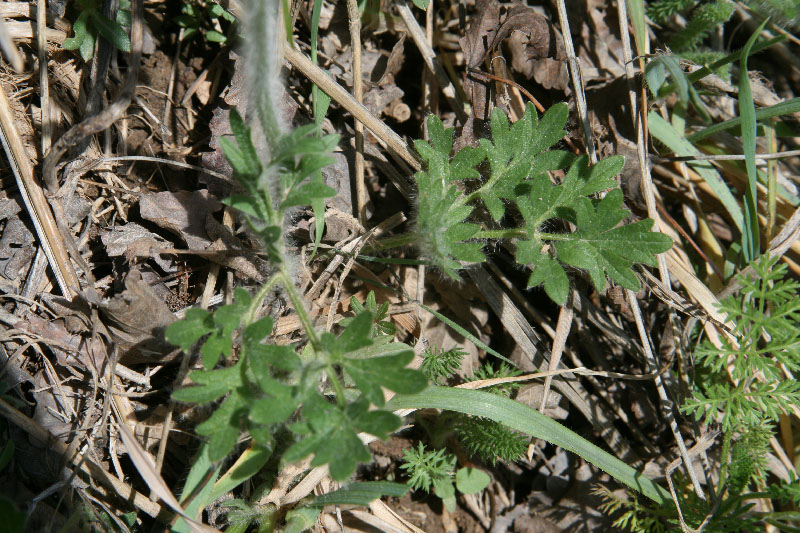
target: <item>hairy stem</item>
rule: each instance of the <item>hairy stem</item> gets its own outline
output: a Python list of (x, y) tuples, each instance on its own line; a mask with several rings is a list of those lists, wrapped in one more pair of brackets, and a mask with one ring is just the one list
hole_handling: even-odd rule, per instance
[(311, 319), (305, 308), (305, 303), (292, 282), (284, 262), (281, 265), (281, 270), (278, 275), (296, 311), (310, 343), (316, 352), (322, 351), (322, 344), (315, 330)]

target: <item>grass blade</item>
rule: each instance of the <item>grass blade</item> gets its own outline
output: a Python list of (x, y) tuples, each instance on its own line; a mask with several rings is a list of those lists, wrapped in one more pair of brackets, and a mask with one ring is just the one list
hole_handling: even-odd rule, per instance
[[(769, 118), (800, 112), (800, 97), (797, 97), (774, 105), (759, 109), (755, 113), (755, 117), (757, 121), (762, 121)], [(741, 117), (737, 117), (732, 119), (719, 123), (699, 131), (686, 138), (691, 142), (697, 142), (717, 133), (721, 131), (741, 126)]]
[[(738, 203), (728, 187), (709, 161), (699, 161), (686, 163), (691, 167), (706, 181), (730, 215), (732, 220), (739, 230), (743, 231), (744, 216)], [(689, 156), (696, 155), (700, 152), (685, 138), (680, 135), (674, 128), (655, 112), (649, 112), (648, 117), (649, 132), (659, 141), (664, 144), (678, 156)]]
[(577, 454), (621, 482), (660, 504), (670, 500), (670, 496), (668, 491), (627, 464), (555, 421), (533, 409), (510, 399), (489, 393), (480, 391), (456, 388), (431, 386), (423, 392), (412, 395), (397, 395), (386, 404), (388, 410), (434, 408), (443, 409), (491, 419), (536, 438), (539, 438)]
[(741, 54), (740, 64), (738, 104), (741, 121), (741, 130), (747, 177), (747, 186), (745, 191), (744, 208), (744, 226), (742, 234), (742, 246), (745, 262), (750, 263), (760, 254), (760, 242), (759, 225), (757, 209), (757, 175), (755, 163), (756, 135), (756, 113), (754, 105), (747, 66), (748, 57), (755, 42), (768, 19), (763, 21), (747, 42)]
[[(736, 51), (717, 61), (706, 67), (699, 69), (694, 72), (686, 75), (690, 85), (701, 79), (713, 73), (713, 71), (722, 67), (739, 59), (742, 51)], [(756, 45), (752, 48), (751, 53), (756, 53), (786, 40), (786, 36), (783, 35), (770, 39)], [(673, 92), (677, 88), (675, 82), (666, 86), (659, 91), (659, 96), (663, 97)]]
[(631, 24), (634, 30), (634, 38), (636, 46), (637, 54), (641, 56), (649, 53), (649, 41), (647, 38), (647, 28), (645, 20), (645, 9), (643, 0), (629, 0), (628, 5), (628, 11)]
[(481, 341), (462, 327), (452, 320), (431, 308), (421, 303), (420, 307), (432, 314), (438, 319), (446, 324), (458, 333), (474, 344), (479, 348), (510, 364), (514, 367), (516, 367), (513, 362)]

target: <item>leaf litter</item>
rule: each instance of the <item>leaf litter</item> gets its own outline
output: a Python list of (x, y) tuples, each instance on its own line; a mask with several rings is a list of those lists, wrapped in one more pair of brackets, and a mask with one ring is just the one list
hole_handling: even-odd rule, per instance
[[(39, 255), (26, 210), (3, 161), (0, 192), (0, 288), (5, 329), (0, 350), (7, 373), (5, 393), (28, 404), (19, 407), (57, 439), (74, 447), (88, 444), (105, 470), (128, 480), (143, 495), (148, 489), (120, 457), (127, 453), (112, 425), (102, 419), (104, 401), (119, 393), (129, 400), (126, 416), (140, 438), (148, 434), (137, 422), (154, 427), (146, 451), (161, 454), (158, 465), (163, 480), (174, 494), (191, 465), (192, 439), (170, 436), (162, 453), (156, 450), (171, 424), (173, 433), (191, 433), (209, 414), (164, 408), (176, 380), (181, 380), (180, 361), (162, 337), (181, 301), (181, 310), (204, 301), (229, 300), (234, 285), (252, 290), (270, 271), (239, 217), (227, 213), (220, 201), (235, 189), (218, 140), (229, 136), (229, 109), (247, 109), (241, 61), (231, 52), (212, 64), (216, 45), (198, 39), (182, 43), (178, 52), (177, 27), (159, 3), (148, 7), (155, 48), (146, 59), (136, 101), (106, 137), (98, 136), (84, 153), (69, 158), (88, 164), (103, 154), (159, 157), (200, 165), (218, 174), (179, 171), (153, 162), (129, 162), (116, 166), (114, 171), (93, 169), (69, 182), (67, 223), (97, 283), (71, 302), (61, 299)], [(438, 5), (434, 44), (456, 75), (473, 111), (465, 125), (443, 104), (402, 24), (388, 11), (362, 32), (366, 107), (409, 140), (422, 137), (425, 115), (437, 109), (444, 124), (457, 126), (456, 147), (477, 146), (489, 136), (492, 108), (510, 113), (515, 121), (523, 118), (525, 97), (514, 85), (481, 76), (515, 80), (549, 107), (564, 100), (575, 117), (556, 12), (541, 7), (509, 6), (492, 0)], [(609, 477), (552, 445), (537, 448), (532, 459), (499, 465), (486, 498), (462, 504), (451, 516), (433, 500), (407, 497), (389, 503), (395, 512), (426, 531), (484, 531), (487, 517), (494, 531), (597, 531), (609, 527), (608, 518), (596, 512), (598, 501), (588, 494), (593, 483), (609, 483)], [(572, 36), (584, 69), (590, 117), (603, 156), (624, 153), (629, 162), (635, 160), (635, 136), (626, 113), (626, 85), (616, 15), (610, 6), (570, 1)], [(630, 282), (628, 264), (605, 249), (571, 250), (568, 246), (557, 250), (572, 266), (590, 270), (581, 287), (589, 296), (575, 320), (568, 350), (575, 365), (633, 373), (642, 367), (625, 340), (633, 342), (633, 325), (602, 290), (603, 268), (613, 268), (615, 282)], [(391, 309), (418, 298), (417, 268), (365, 260), (342, 282), (340, 303), (371, 290), (390, 303), (390, 315), (407, 339), (446, 348), (463, 345), (468, 352), (461, 375), (487, 361), (486, 352), (428, 313), (405, 312), (392, 315)], [(52, 107), (42, 112), (41, 86), (35, 75), (0, 74), (27, 153), (34, 164), (42, 159), (40, 136), (44, 114), (52, 119), (56, 136), (81, 117), (78, 76), (90, 68), (58, 48), (58, 39), (50, 47)], [(501, 353), (526, 357), (483, 295), (465, 276), (461, 286), (427, 271), (423, 302)], [(692, 175), (669, 166), (655, 172), (660, 192), (676, 220), (709, 220), (711, 233), (729, 242), (736, 232), (708, 190)], [(357, 236), (349, 181), (351, 120), (334, 102), (323, 127), (345, 137), (336, 164), (323, 172), (339, 195), (330, 201), (324, 251)], [(588, 401), (609, 411), (617, 408), (642, 427), (648, 442), (669, 449), (647, 387), (636, 381), (585, 382), (592, 396)], [(518, 250), (490, 250), (516, 306), (523, 310), (540, 337), (537, 349), (548, 351), (557, 311), (541, 290), (527, 291), (528, 275), (507, 267)], [(321, 62), (339, 83), (350, 88), (352, 53), (345, 18), (338, 7), (323, 1)], [(390, 162), (367, 158), (368, 191), (374, 205), (374, 218), (388, 210), (410, 212), (385, 175)], [(797, 75), (764, 59), (756, 67), (768, 72), (772, 85), (754, 80), (754, 100), (766, 106), (796, 94)], [(286, 69), (287, 90), (280, 105), (296, 124), (311, 122), (310, 84), (299, 73)], [(88, 485), (66, 472), (37, 470), (38, 459), (17, 461), (29, 476), (14, 483), (35, 494), (62, 479), (83, 496)], [(622, 196), (609, 195), (597, 206), (588, 206), (574, 220), (580, 231), (614, 231)], [(544, 413), (590, 434), (593, 428), (561, 392), (550, 392)], [(312, 240), (311, 211), (300, 210), (290, 222), (300, 230), (291, 244), (308, 259)], [(734, 86), (716, 83), (717, 93), (702, 97), (718, 121), (736, 111), (725, 99), (735, 94)], [(366, 479), (398, 474), (400, 453), (368, 465), (358, 475)], [(625, 200), (641, 216), (636, 167), (622, 171)], [(57, 526), (62, 525), (80, 497), (65, 504), (46, 499), (38, 503)], [(22, 457), (55, 458), (36, 442), (32, 449), (21, 432), (8, 430)], [(510, 216), (526, 220), (526, 212), (508, 212), (503, 194), (487, 199), (496, 222)], [(326, 254), (298, 267), (298, 278), (311, 282), (327, 266)], [(664, 304), (652, 301), (645, 312), (653, 331), (666, 331)], [(536, 408), (544, 395), (541, 384), (524, 385), (516, 397)], [(312, 2), (299, 3), (295, 34), (305, 42)], [(311, 304), (325, 318), (333, 305), (333, 280)], [(279, 322), (292, 323), (278, 294), (268, 301), (267, 309)], [(797, 160), (788, 160), (780, 174), (789, 188), (796, 184)], [(20, 47), (36, 54), (33, 33), (23, 34)], [(566, 136), (580, 146), (576, 120), (567, 123)], [(344, 513), (347, 524), (358, 530), (368, 530), (355, 514)], [(206, 68), (207, 84), (195, 95), (188, 92)], [(297, 341), (296, 326), (282, 329), (281, 342)], [(32, 13), (3, 14), (26, 23), (33, 21)], [(120, 514), (134, 508), (114, 500)], [(216, 503), (208, 516), (225, 516)], [(789, 250), (797, 275), (798, 251)], [(654, 464), (669, 462), (638, 452)], [(354, 379), (373, 368), (354, 368)], [(789, 204), (780, 199), (779, 208), (789, 213)], [(333, 310), (347, 316), (349, 305)]]

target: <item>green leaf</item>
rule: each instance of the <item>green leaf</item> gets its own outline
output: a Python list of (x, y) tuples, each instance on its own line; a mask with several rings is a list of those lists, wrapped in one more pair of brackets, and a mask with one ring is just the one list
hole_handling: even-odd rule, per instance
[(87, 25), (89, 18), (88, 10), (83, 10), (73, 25), (74, 36), (70, 38), (65, 39), (63, 45), (64, 49), (69, 50), (74, 50), (81, 49), (81, 53), (83, 52), (82, 48), (84, 41), (91, 40), (91, 45), (93, 50), (93, 36), (88, 29)]
[[(173, 21), (181, 27), (186, 28), (198, 28), (199, 26), (197, 19), (187, 14), (183, 14), (173, 18)], [(186, 39), (186, 33), (184, 30), (184, 39)]]
[(480, 469), (474, 468), (460, 468), (456, 474), (455, 483), (456, 481), (456, 487), (462, 494), (473, 494), (481, 491), (487, 487), (490, 481), (490, 476)]
[(749, 263), (760, 255), (760, 237), (757, 198), (757, 173), (755, 163), (756, 139), (756, 115), (750, 84), (747, 62), (751, 50), (762, 30), (769, 19), (765, 19), (749, 39), (742, 51), (740, 62), (739, 94), (738, 99), (740, 116), (742, 120), (741, 125), (742, 140), (747, 176), (747, 185), (745, 189), (744, 208), (744, 228), (742, 234), (742, 247), (745, 261)]
[(429, 408), (444, 409), (489, 418), (535, 438), (539, 438), (575, 453), (621, 482), (658, 503), (671, 502), (671, 497), (668, 491), (631, 467), (557, 422), (531, 408), (509, 399), (497, 395), (475, 390), (431, 386), (421, 393), (413, 395), (397, 395), (386, 404), (386, 409), (424, 409)]
[(530, 183), (530, 191), (528, 195), (517, 198), (518, 207), (526, 223), (526, 229), (529, 236), (535, 235), (546, 221), (553, 218), (570, 218), (570, 211), (578, 199), (606, 190), (617, 187), (614, 177), (619, 173), (624, 165), (624, 157), (615, 156), (599, 161), (596, 165), (589, 166), (587, 156), (581, 156), (573, 163), (561, 184), (553, 185), (546, 174), (539, 174)]
[(401, 419), (388, 411), (369, 411), (369, 404), (363, 397), (343, 407), (331, 404), (318, 394), (314, 394), (305, 402), (302, 412), (307, 422), (292, 425), (291, 430), (306, 437), (292, 445), (283, 456), (286, 461), (293, 462), (313, 453), (312, 466), (329, 465), (331, 476), (336, 480), (344, 480), (354, 472), (357, 462), (366, 462), (372, 457), (358, 436), (358, 432), (363, 431), (382, 438), (401, 425)]
[(214, 501), (243, 483), (257, 474), (270, 458), (272, 454), (272, 450), (258, 445), (252, 445), (241, 455), (225, 474), (221, 476), (217, 482), (213, 484), (213, 489), (207, 498), (207, 501)]
[(130, 52), (130, 40), (127, 34), (120, 24), (109, 19), (97, 10), (92, 9), (88, 11), (91, 22), (98, 31), (100, 35), (121, 51), (126, 52)]
[(208, 30), (205, 34), (206, 40), (210, 42), (223, 43), (227, 42), (227, 37), (223, 34), (215, 30)]
[(407, 350), (395, 355), (362, 359), (352, 359), (346, 358), (341, 362), (342, 366), (350, 376), (369, 402), (378, 407), (383, 406), (384, 400), (383, 387), (396, 392), (405, 393), (413, 393), (423, 391), (427, 385), (427, 381), (424, 375), (420, 371), (404, 368), (414, 357), (413, 351)]
[[(726, 209), (733, 222), (740, 231), (743, 229), (743, 215), (738, 203), (728, 187), (709, 161), (699, 161), (686, 163), (703, 178)], [(648, 115), (648, 123), (650, 132), (656, 139), (664, 144), (678, 156), (690, 156), (699, 154), (699, 151), (689, 142), (695, 140), (695, 134), (686, 139), (657, 113), (651, 111)]]
[(399, 483), (380, 481), (372, 481), (370, 482), (360, 482), (352, 483), (342, 488), (316, 497), (310, 505), (314, 506), (337, 505), (353, 505), (368, 506), (371, 502), (384, 496), (397, 497), (401, 497), (407, 493), (409, 489), (407, 485)]
[(249, 419), (253, 422), (258, 424), (267, 425), (278, 424), (286, 421), (293, 413), (297, 407), (297, 401), (294, 396), (294, 388), (284, 385), (277, 380), (273, 380), (273, 387), (270, 388), (269, 393), (270, 397), (260, 399), (253, 401), (250, 405)]
[[(291, 463), (313, 453), (312, 467), (329, 464), (331, 476), (336, 480), (344, 480), (354, 471), (358, 461), (364, 462), (369, 460), (371, 455), (359, 438), (347, 411), (329, 403), (319, 395), (314, 395), (305, 404), (302, 411), (308, 423), (304, 429), (310, 436), (290, 446), (283, 458)], [(366, 411), (366, 402), (362, 402)], [(293, 430), (299, 426), (294, 425)]]
[(273, 327), (273, 320), (271, 316), (266, 316), (250, 324), (244, 329), (242, 337), (243, 343), (246, 345), (258, 343), (271, 335)]
[(256, 199), (250, 196), (238, 195), (233, 195), (222, 200), (222, 203), (238, 210), (258, 220), (266, 222), (266, 214), (262, 213), (260, 205)]
[(637, 290), (641, 288), (638, 278), (631, 269), (633, 263), (642, 263), (652, 266), (657, 264), (655, 255), (667, 251), (672, 245), (671, 238), (663, 234), (649, 231), (653, 223), (650, 219), (623, 226), (616, 227), (628, 214), (627, 210), (621, 208), (623, 197), (621, 190), (615, 189), (599, 202), (595, 209), (590, 200), (583, 198), (577, 203), (575, 222), (579, 229), (566, 240), (556, 241), (555, 247), (558, 260), (569, 265), (587, 270), (596, 289), (601, 291), (605, 285), (605, 275), (624, 288)]
[(666, 80), (666, 68), (663, 61), (651, 60), (653, 61), (648, 62), (645, 68), (645, 77), (646, 83), (654, 98), (657, 98), (659, 90), (662, 87)]
[(250, 130), (236, 109), (231, 109), (229, 117), (231, 127), (236, 143), (226, 138), (220, 138), (220, 142), (224, 155), (231, 165), (237, 178), (250, 189), (261, 174), (261, 164), (252, 141)]
[(208, 458), (213, 462), (221, 460), (227, 456), (233, 449), (238, 438), (241, 418), (245, 408), (246, 404), (241, 395), (234, 391), (226, 399), (214, 412), (209, 419), (197, 426), (196, 430), (198, 434), (210, 437), (208, 444)]
[[(206, 506), (208, 501), (207, 498), (213, 488), (213, 484), (217, 480), (221, 467), (214, 469), (214, 465), (208, 456), (208, 443), (203, 443), (200, 447), (194, 459), (190, 470), (182, 489), (180, 501), (189, 516), (193, 516), (196, 511)], [(187, 533), (192, 531), (185, 522), (179, 523), (180, 527), (176, 527), (175, 530)], [(187, 504), (187, 500), (190, 496), (194, 496), (191, 501)]]
[(165, 331), (165, 337), (167, 341), (174, 345), (178, 346), (185, 352), (189, 352), (193, 344), (201, 337), (213, 331), (213, 324), (210, 312), (200, 309), (196, 309), (192, 308), (187, 310), (184, 318), (169, 325)]
[(430, 0), (412, 0), (413, 4), (420, 9), (425, 10), (427, 10)]
[(486, 149), (491, 169), (491, 175), (486, 184), (479, 189), (478, 194), (483, 201), (494, 220), (499, 221), (505, 213), (505, 208), (500, 199), (512, 200), (516, 197), (515, 188), (530, 175), (532, 167), (537, 157), (561, 139), (565, 134), (564, 128), (568, 115), (568, 107), (564, 102), (553, 106), (545, 113), (540, 122), (532, 104), (528, 104), (523, 117), (510, 126), (504, 113), (498, 107), (493, 110), (491, 119), (492, 141), (482, 140), (480, 145)]
[(417, 205), (417, 232), (424, 255), (437, 267), (454, 279), (458, 279), (458, 271), (461, 267), (461, 262), (481, 262), (486, 259), (481, 251), (482, 245), (477, 242), (466, 242), (479, 231), (480, 227), (474, 224), (463, 223), (472, 211), (472, 207), (458, 203), (462, 195), (453, 182), (480, 177), (475, 167), (485, 158), (484, 148), (463, 148), (451, 161), (449, 152), (452, 148), (453, 128), (445, 130), (441, 121), (431, 114), (427, 120), (430, 143), (419, 140), (415, 142), (415, 147), (427, 164), (428, 169), (415, 174), (418, 188)]
[[(596, 288), (601, 291), (604, 286), (606, 275), (621, 286), (633, 289), (639, 287), (638, 279), (631, 269), (634, 263), (656, 264), (655, 254), (665, 251), (671, 246), (671, 240), (663, 234), (650, 232), (652, 221), (643, 221), (625, 226), (617, 227), (629, 214), (622, 206), (622, 193), (613, 179), (621, 170), (625, 160), (619, 156), (609, 157), (589, 167), (587, 156), (582, 156), (572, 164), (562, 183), (554, 186), (546, 174), (540, 174), (524, 184), (528, 193), (517, 197), (517, 204), (525, 223), (523, 230), (526, 237), (516, 242), (516, 258), (518, 263), (531, 266), (532, 272), (528, 282), (530, 288), (544, 283), (545, 291), (552, 300), (561, 306), (566, 302), (569, 290), (569, 281), (562, 263), (587, 270)], [(561, 219), (577, 226), (577, 232), (560, 234), (544, 233), (541, 228), (551, 219)], [(596, 206), (588, 197), (612, 188)]]
[(219, 361), (220, 357), (230, 357), (233, 346), (232, 340), (228, 334), (227, 336), (215, 330), (207, 339), (200, 350), (202, 357), (203, 367), (207, 370), (212, 369)]
[(217, 383), (209, 385), (186, 387), (173, 391), (172, 398), (177, 401), (203, 404), (211, 402), (223, 396), (229, 392), (230, 388), (224, 383)]
[(250, 344), (247, 349), (249, 353), (249, 358), (257, 377), (261, 375), (268, 375), (268, 365), (272, 365), (280, 369), (291, 371), (298, 369), (302, 366), (302, 362), (296, 353), (293, 347), (289, 345), (278, 345)]
[[(687, 106), (689, 99), (689, 84), (686, 75), (681, 68), (679, 58), (673, 55), (660, 55), (648, 64), (646, 70), (646, 76), (648, 84), (652, 93), (657, 96), (659, 90), (663, 84), (664, 80), (663, 72), (665, 67), (668, 70), (678, 91), (679, 101)], [(652, 73), (648, 74), (652, 69)]]
[(356, 316), (347, 326), (341, 334), (337, 337), (329, 333), (323, 333), (321, 340), (325, 349), (329, 354), (333, 362), (340, 362), (343, 355), (373, 344), (371, 336), (373, 316), (369, 311), (365, 311)]
[(301, 533), (312, 529), (316, 523), (321, 509), (314, 507), (299, 507), (301, 508), (291, 510), (286, 513), (286, 526), (282, 531), (285, 533)]
[(190, 373), (189, 378), (200, 386), (195, 386), (182, 388), (175, 391), (172, 396), (177, 401), (200, 403), (207, 403), (221, 397), (241, 384), (242, 380), (240, 363), (232, 367), (206, 371), (201, 371), (197, 370)]
[(221, 335), (230, 337), (239, 326), (244, 315), (248, 310), (251, 303), (251, 299), (250, 294), (244, 289), (239, 287), (234, 290), (234, 302), (230, 304), (221, 306), (213, 313), (213, 318), (215, 326), (219, 329)]
[[(532, 273), (528, 281), (528, 287), (535, 287), (543, 283), (546, 294), (558, 305), (563, 305), (566, 303), (569, 291), (569, 281), (566, 272), (559, 262), (546, 254), (539, 253), (532, 261), (534, 264)], [(529, 244), (532, 241), (526, 241), (525, 244)]]
[(321, 182), (311, 181), (301, 186), (294, 190), (285, 198), (280, 207), (283, 209), (294, 206), (301, 206), (310, 205), (316, 199), (322, 199), (336, 196), (336, 190)]
[(262, 374), (258, 377), (260, 387), (267, 397), (257, 400), (251, 404), (251, 414), (250, 418), (257, 423), (268, 424), (273, 424), (285, 421), (292, 413), (297, 406), (298, 402), (295, 396), (295, 387), (285, 384)]
[(455, 497), (455, 487), (450, 477), (441, 477), (439, 478), (433, 478), (433, 484), (434, 494), (443, 500), (454, 499)]
[[(779, 116), (800, 112), (800, 97), (796, 97), (785, 101), (766, 107), (757, 110), (755, 114), (757, 121), (761, 121)], [(721, 131), (741, 126), (742, 117), (736, 117), (701, 130), (689, 136), (687, 140), (691, 142), (698, 142), (715, 134)]]

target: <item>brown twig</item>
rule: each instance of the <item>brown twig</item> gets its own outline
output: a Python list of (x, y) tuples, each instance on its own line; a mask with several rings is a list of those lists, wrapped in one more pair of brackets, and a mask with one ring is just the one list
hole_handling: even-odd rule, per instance
[(517, 89), (525, 95), (535, 106), (540, 113), (544, 113), (545, 109), (543, 105), (528, 91), (518, 83), (508, 79), (497, 76), (472, 68), (468, 68), (467, 70), (470, 75), (477, 75), (484, 78), (509, 85)]
[[(361, 104), (354, 99), (348, 92), (332, 79), (319, 67), (313, 64), (308, 57), (284, 43), (283, 53), (287, 60), (321, 89), (367, 127), (377, 138), (388, 146), (391, 154), (406, 163), (415, 171), (420, 170), (421, 166), (418, 160), (409, 149), (401, 137), (373, 115)], [(410, 182), (404, 182), (397, 180), (395, 184), (404, 196), (408, 197), (412, 191)]]
[[(358, 103), (362, 105), (363, 97), (363, 90), (361, 44), (361, 19), (357, 0), (347, 0), (347, 4), (351, 42), (353, 73), (353, 96)], [(364, 124), (355, 118), (355, 182), (356, 204), (356, 218), (363, 227), (366, 223), (366, 206), (368, 199), (364, 179)]]

